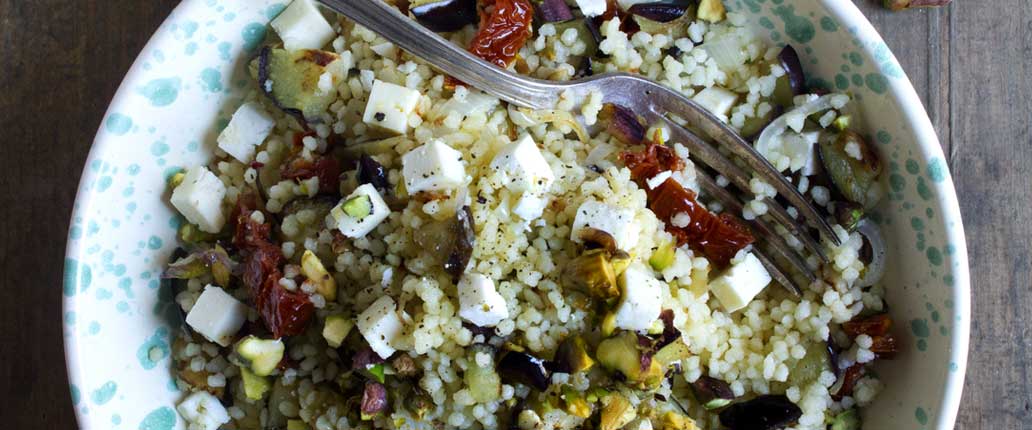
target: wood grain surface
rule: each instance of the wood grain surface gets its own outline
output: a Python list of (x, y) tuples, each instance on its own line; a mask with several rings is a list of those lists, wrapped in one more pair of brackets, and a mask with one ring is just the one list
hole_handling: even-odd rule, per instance
[[(61, 333), (61, 278), (66, 231), (79, 174), (104, 111), (131, 62), (158, 25), (178, 3), (174, 0), (0, 0), (0, 142), (0, 328), (0, 427), (7, 429), (71, 429), (76, 427), (67, 389)], [(942, 141), (960, 196), (971, 258), (974, 319), (968, 376), (957, 429), (1032, 429), (1032, 384), (1030, 334), (1032, 327), (1032, 221), (1032, 132), (1032, 11), (1027, 0), (958, 0), (950, 8), (889, 13), (870, 0), (854, 0), (867, 14), (899, 58), (925, 104)]]

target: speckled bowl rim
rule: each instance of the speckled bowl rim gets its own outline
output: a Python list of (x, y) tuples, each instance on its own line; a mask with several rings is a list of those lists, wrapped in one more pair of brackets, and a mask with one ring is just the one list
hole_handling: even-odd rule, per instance
[[(954, 263), (954, 282), (951, 288), (952, 299), (955, 304), (950, 315), (954, 322), (948, 359), (957, 367), (946, 375), (945, 388), (934, 420), (930, 420), (938, 430), (948, 430), (953, 428), (960, 404), (967, 364), (970, 330), (970, 277), (965, 236), (958, 200), (952, 178), (947, 175), (946, 180), (932, 184), (939, 198), (934, 202), (943, 218), (948, 243), (954, 244), (955, 250), (951, 256)], [(908, 77), (888, 81), (889, 92), (897, 105), (901, 107), (906, 123), (912, 127), (921, 159), (928, 160), (944, 157), (939, 140), (925, 109)], [(867, 39), (884, 45), (884, 41), (860, 10), (851, 1), (833, 0), (819, 0), (838, 23), (848, 23)], [(131, 87), (143, 76), (144, 53), (160, 45), (164, 38), (156, 32), (150, 39), (124, 78), (110, 104), (104, 119), (122, 105), (132, 92)], [(73, 328), (65, 325), (64, 330), (66, 366), (70, 382), (81, 382), (84, 371), (80, 366), (79, 339)], [(76, 207), (88, 207), (94, 204), (95, 193), (86, 191), (85, 185), (94, 181), (100, 173), (84, 168), (76, 197)], [(108, 151), (111, 143), (104, 140), (100, 129), (89, 152), (86, 166)], [(69, 235), (65, 259), (78, 258), (84, 251), (79, 241), (73, 241)], [(169, 21), (180, 11), (191, 7), (200, 0), (185, 0), (169, 15)], [(62, 298), (64, 312), (74, 308), (75, 296)], [(875, 58), (874, 45), (869, 44), (859, 47), (869, 58)], [(79, 409), (74, 408), (79, 425), (91, 422)], [(898, 68), (898, 60), (890, 52), (888, 61)]]

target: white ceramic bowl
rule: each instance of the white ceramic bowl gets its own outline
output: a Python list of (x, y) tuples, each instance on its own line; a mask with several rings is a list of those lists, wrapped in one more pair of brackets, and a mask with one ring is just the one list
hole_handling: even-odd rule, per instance
[[(176, 215), (167, 203), (166, 177), (176, 169), (209, 160), (218, 126), (225, 123), (250, 84), (242, 69), (284, 0), (184, 0), (153, 36), (122, 83), (99, 130), (82, 177), (69, 234), (64, 283), (64, 323), (67, 361), (76, 413), (82, 428), (133, 428), (163, 430), (183, 427), (173, 408), (181, 396), (171, 380), (168, 317), (175, 312), (169, 292), (161, 289), (158, 277), (175, 244)], [(877, 370), (886, 387), (866, 416), (866, 429), (909, 428), (951, 430), (960, 400), (967, 355), (970, 314), (969, 278), (964, 235), (955, 191), (940, 146), (919, 98), (885, 43), (851, 2), (839, 0), (725, 0), (731, 8), (749, 15), (759, 35), (797, 47), (811, 78), (820, 78), (826, 86), (856, 94), (867, 130), (889, 166), (890, 197), (877, 216), (888, 240), (889, 264), (885, 279), (890, 307), (903, 350), (896, 360), (879, 364)]]

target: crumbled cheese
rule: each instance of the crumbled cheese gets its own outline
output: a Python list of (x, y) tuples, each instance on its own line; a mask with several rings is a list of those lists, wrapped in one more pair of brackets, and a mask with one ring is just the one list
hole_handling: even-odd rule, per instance
[(201, 230), (210, 233), (218, 233), (225, 224), (225, 217), (222, 206), (226, 191), (225, 185), (210, 171), (205, 166), (196, 166), (187, 171), (181, 184), (175, 188), (169, 202), (185, 217), (187, 221), (198, 226)]
[(462, 277), (457, 286), (460, 303), (459, 316), (480, 327), (493, 327), (509, 316), (509, 314), (505, 300), (497, 291), (493, 281), (489, 278), (480, 274), (470, 274)]

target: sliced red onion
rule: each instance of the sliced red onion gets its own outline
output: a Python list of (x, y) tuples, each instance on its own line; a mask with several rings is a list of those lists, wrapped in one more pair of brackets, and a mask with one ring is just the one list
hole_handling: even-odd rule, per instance
[(778, 55), (781, 65), (784, 69), (789, 79), (790, 84), (794, 94), (798, 95), (806, 93), (806, 85), (805, 74), (803, 70), (802, 65), (797, 52), (791, 45), (786, 45)]
[(818, 98), (796, 108), (791, 110), (772, 121), (762, 132), (756, 142), (755, 147), (760, 154), (766, 157), (773, 146), (774, 140), (780, 138), (787, 130), (791, 126), (800, 130), (807, 117), (813, 114), (835, 107), (834, 99), (841, 97), (848, 97), (840, 94), (829, 94)]
[(872, 254), (872, 261), (867, 265), (863, 275), (858, 281), (858, 285), (863, 288), (864, 287), (872, 286), (880, 280), (884, 274), (886, 263), (886, 247), (879, 227), (873, 222), (869, 220), (864, 220), (859, 223), (857, 230), (864, 238), (868, 243), (871, 248)]
[(571, 10), (564, 0), (544, 0), (537, 6), (537, 11), (540, 19), (547, 23), (568, 21), (574, 18), (573, 14)]

